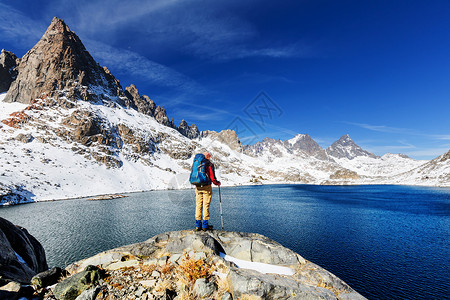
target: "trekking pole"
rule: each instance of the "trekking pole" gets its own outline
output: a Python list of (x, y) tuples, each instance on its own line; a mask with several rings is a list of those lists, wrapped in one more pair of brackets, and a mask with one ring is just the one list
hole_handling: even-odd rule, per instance
[(220, 206), (221, 222), (222, 230), (224, 229), (223, 220), (223, 216), (222, 205), (221, 196), (220, 185), (218, 186), (219, 190), (219, 196)]

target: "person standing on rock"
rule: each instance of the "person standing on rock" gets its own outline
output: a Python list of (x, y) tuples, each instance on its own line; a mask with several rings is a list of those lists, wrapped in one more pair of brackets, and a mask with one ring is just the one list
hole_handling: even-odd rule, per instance
[(203, 154), (198, 154), (194, 157), (194, 161), (190, 178), (190, 182), (195, 185), (196, 207), (195, 211), (196, 227), (196, 231), (212, 229), (212, 226), (208, 225), (208, 220), (210, 219), (209, 210), (212, 197), (212, 183), (218, 186), (222, 183), (216, 179), (214, 164), (210, 160), (212, 155), (208, 152), (204, 152)]

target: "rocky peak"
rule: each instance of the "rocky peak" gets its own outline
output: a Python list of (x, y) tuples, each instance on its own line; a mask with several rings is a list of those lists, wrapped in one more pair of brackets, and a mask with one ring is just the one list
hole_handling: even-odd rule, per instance
[(155, 103), (147, 96), (146, 95), (140, 96), (138, 91), (135, 85), (131, 84), (130, 86), (125, 89), (125, 95), (129, 101), (127, 106), (133, 108), (142, 113), (150, 116), (154, 116), (156, 107)]
[(0, 93), (7, 92), (12, 82), (16, 79), (17, 75), (17, 65), (20, 61), (13, 52), (5, 51), (3, 48), (0, 54)]
[(352, 140), (348, 134), (346, 134), (339, 139), (326, 149), (326, 153), (331, 156), (338, 158), (344, 158), (353, 159), (357, 157), (362, 156), (374, 158), (378, 158), (379, 157), (363, 149), (359, 146)]
[(228, 130), (223, 130), (218, 133), (214, 131), (202, 131), (200, 135), (203, 138), (208, 137), (212, 139), (212, 140), (216, 140), (229, 146), (232, 150), (237, 150), (235, 151), (242, 152), (243, 150), (243, 146), (234, 130), (226, 129)]
[(196, 125), (194, 124), (193, 124), (189, 126), (187, 122), (183, 119), (177, 129), (183, 135), (191, 139), (197, 138), (198, 137), (200, 133)]
[[(64, 21), (55, 17), (45, 33), (35, 46), (25, 54), (18, 67), (18, 76), (11, 86), (4, 102), (19, 102), (28, 104), (43, 94), (57, 98), (81, 99), (90, 101), (109, 100), (114, 97), (118, 100), (117, 96), (123, 96), (122, 89), (115, 78), (104, 70), (90, 55), (77, 35), (71, 31)], [(100, 94), (91, 89), (99, 87), (103, 90)]]
[(173, 121), (174, 120), (170, 121), (168, 117), (165, 109), (164, 106), (157, 106), (154, 113), (154, 116), (157, 121), (158, 122), (163, 125), (173, 128), (175, 128)]
[(321, 159), (325, 159), (328, 157), (327, 156), (323, 148), (307, 134), (298, 134), (293, 138), (289, 140), (288, 141), (289, 145), (291, 145), (291, 150), (295, 152), (296, 151), (300, 150), (312, 156), (314, 156)]
[(325, 150), (321, 147), (307, 134), (298, 134), (293, 138), (285, 141), (272, 139), (267, 137), (251, 146), (247, 146), (246, 149), (247, 154), (259, 156), (266, 152), (277, 157), (283, 156), (283, 153), (287, 153), (292, 154), (303, 157), (314, 157), (323, 160), (328, 160)]
[(444, 154), (433, 160), (433, 162), (435, 161), (440, 163), (448, 161), (450, 161), (450, 151), (449, 151)]

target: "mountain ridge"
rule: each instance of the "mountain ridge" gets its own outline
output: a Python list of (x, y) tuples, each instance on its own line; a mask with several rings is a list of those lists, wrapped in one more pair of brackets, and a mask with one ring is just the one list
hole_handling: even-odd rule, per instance
[[(123, 89), (119, 82), (106, 67), (102, 67), (94, 61), (74, 32), (60, 19), (54, 18), (42, 39), (17, 62), (17, 74), (6, 95), (0, 95), (0, 155), (4, 158), (1, 164), (0, 188), (4, 190), (0, 203), (26, 201), (22, 199), (46, 200), (158, 189), (191, 188), (187, 180), (190, 170), (192, 154), (209, 150), (218, 168), (218, 176), (225, 185), (285, 183), (332, 184), (379, 184), (394, 183), (399, 173), (412, 170), (426, 163), (397, 155), (384, 157), (379, 157), (361, 148), (346, 134), (325, 150), (307, 134), (298, 134), (294, 138), (284, 141), (267, 138), (251, 146), (242, 144), (234, 131), (228, 129), (220, 132), (199, 129), (183, 120), (178, 127), (168, 117), (164, 106), (159, 106), (146, 95), (141, 95), (135, 85)], [(413, 184), (448, 185), (448, 180), (419, 180)], [(13, 193), (25, 196), (13, 198)]]

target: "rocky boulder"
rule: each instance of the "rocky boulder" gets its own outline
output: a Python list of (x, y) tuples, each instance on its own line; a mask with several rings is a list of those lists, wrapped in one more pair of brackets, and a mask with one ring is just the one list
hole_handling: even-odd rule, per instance
[(3, 48), (0, 54), (0, 93), (7, 92), (12, 82), (16, 79), (17, 75), (17, 65), (20, 60), (12, 52), (6, 51)]
[(62, 281), (56, 285), (53, 291), (54, 296), (59, 300), (75, 300), (80, 294), (89, 289), (96, 286), (100, 280), (104, 278), (104, 272), (96, 266), (91, 266), (86, 267), (83, 271)]
[(169, 298), (192, 299), (199, 297), (207, 297), (213, 299), (238, 299), (251, 296), (261, 299), (365, 299), (339, 278), (322, 268), (306, 260), (291, 250), (268, 238), (258, 234), (221, 231), (198, 232), (190, 230), (163, 233), (144, 242), (116, 248), (70, 265), (67, 269), (71, 274), (78, 274), (90, 265), (96, 265), (107, 270), (107, 278), (96, 287), (100, 291), (97, 298), (102, 299), (136, 297), (151, 299)]
[(41, 244), (24, 228), (14, 225), (5, 219), (0, 217), (0, 278), (7, 279), (22, 283), (29, 283), (33, 276), (48, 269), (44, 250)]

